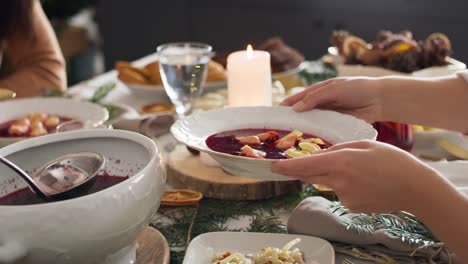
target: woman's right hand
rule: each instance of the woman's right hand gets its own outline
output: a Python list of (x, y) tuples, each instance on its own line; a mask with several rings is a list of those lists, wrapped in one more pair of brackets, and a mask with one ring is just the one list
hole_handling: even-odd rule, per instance
[(352, 115), (365, 120), (370, 123), (382, 120), (382, 97), (381, 92), (383, 85), (381, 79), (375, 78), (365, 78), (361, 77), (353, 78), (348, 77), (346, 78), (338, 78), (332, 79), (315, 84), (303, 91), (287, 98), (280, 104), (284, 106), (292, 106), (294, 110), (301, 112), (316, 108), (329, 109)]
[(308, 157), (302, 158), (281, 160), (273, 163), (272, 168), (273, 172), (314, 184), (323, 184), (333, 189), (340, 201), (352, 211), (358, 213), (384, 213), (402, 211), (408, 211), (414, 214), (430, 211), (432, 208), (422, 201), (439, 198), (433, 193), (436, 188), (439, 193), (458, 192), (440, 174), (407, 152), (390, 145), (378, 142), (364, 140), (337, 144)]

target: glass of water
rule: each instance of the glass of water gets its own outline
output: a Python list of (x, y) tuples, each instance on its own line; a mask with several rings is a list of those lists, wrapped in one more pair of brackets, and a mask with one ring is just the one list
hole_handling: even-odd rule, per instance
[(178, 42), (176, 43), (170, 43), (162, 45), (157, 48), (161, 76), (165, 90), (175, 107), (179, 118), (189, 115), (191, 113), (194, 102), (202, 93), (202, 88), (207, 75), (206, 66), (213, 55), (212, 47), (206, 44), (193, 42)]

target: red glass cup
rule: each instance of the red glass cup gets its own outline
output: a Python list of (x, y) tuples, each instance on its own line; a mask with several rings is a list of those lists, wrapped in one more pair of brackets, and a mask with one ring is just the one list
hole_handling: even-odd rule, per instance
[(411, 151), (414, 141), (413, 135), (413, 131), (411, 125), (407, 124), (398, 123), (392, 122), (377, 122), (373, 124), (378, 133), (377, 140), (381, 142), (387, 143), (395, 146), (407, 151)]

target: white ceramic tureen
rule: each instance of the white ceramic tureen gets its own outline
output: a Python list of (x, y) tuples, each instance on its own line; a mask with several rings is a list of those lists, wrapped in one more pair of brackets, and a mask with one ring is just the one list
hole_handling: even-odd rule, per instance
[[(101, 153), (107, 158), (103, 174), (130, 177), (121, 182), (98, 192), (70, 200), (32, 205), (16, 205), (0, 206), (0, 263), (48, 264), (53, 263), (134, 263), (136, 246), (135, 241), (138, 234), (149, 222), (152, 214), (158, 209), (165, 182), (165, 174), (156, 146), (153, 141), (137, 133), (117, 130), (82, 130), (49, 135), (22, 141), (0, 149), (0, 155), (5, 156), (26, 170), (31, 171), (50, 160), (69, 153), (84, 151)], [(0, 199), (21, 189), (26, 187), (25, 183), (11, 171), (0, 163)]]

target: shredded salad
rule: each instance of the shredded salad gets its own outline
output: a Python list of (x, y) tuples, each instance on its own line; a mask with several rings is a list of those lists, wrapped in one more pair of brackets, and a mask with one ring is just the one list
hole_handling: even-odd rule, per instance
[(282, 249), (273, 247), (269, 247), (261, 249), (257, 254), (244, 254), (237, 252), (233, 252), (229, 251), (216, 254), (213, 258), (212, 264), (305, 264), (304, 260), (303, 255), (298, 248), (293, 247), (301, 241), (298, 237), (285, 245)]

